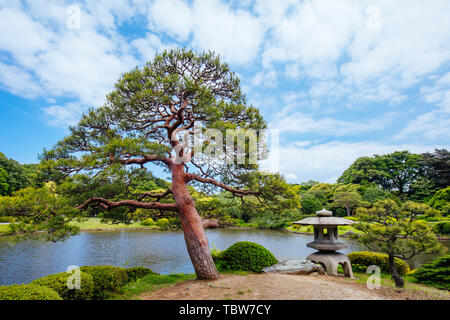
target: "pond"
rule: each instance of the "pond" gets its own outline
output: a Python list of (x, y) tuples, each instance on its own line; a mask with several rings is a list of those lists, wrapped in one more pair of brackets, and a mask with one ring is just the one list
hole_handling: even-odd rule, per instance
[[(28, 283), (33, 280), (52, 273), (63, 272), (71, 265), (83, 266), (88, 265), (111, 265), (127, 267), (138, 266), (150, 267), (153, 271), (163, 274), (176, 273), (194, 273), (187, 251), (182, 232), (139, 230), (120, 230), (112, 231), (84, 232), (63, 242), (52, 243), (33, 239), (16, 242), (6, 238), (0, 238), (0, 285), (7, 285), (17, 283)], [(208, 229), (207, 234), (210, 246), (221, 250), (225, 249), (235, 242), (240, 241), (250, 241), (258, 243), (269, 249), (279, 260), (290, 259), (303, 259), (315, 250), (306, 247), (307, 242), (312, 241), (312, 235), (296, 234), (283, 231), (248, 229)], [(349, 247), (339, 252), (346, 253), (354, 251), (366, 250), (353, 240), (346, 238), (341, 238), (342, 242), (346, 243)], [(429, 255), (421, 255), (408, 263), (414, 268), (431, 260), (435, 256)]]

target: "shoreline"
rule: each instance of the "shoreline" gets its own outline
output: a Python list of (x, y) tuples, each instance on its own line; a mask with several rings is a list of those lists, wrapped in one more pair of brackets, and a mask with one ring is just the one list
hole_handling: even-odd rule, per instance
[[(166, 230), (161, 230), (156, 227), (143, 226), (141, 227), (130, 227), (108, 228), (102, 228), (84, 229), (80, 229), (80, 232), (104, 232), (111, 231), (142, 230), (164, 231)], [(313, 235), (313, 233), (296, 231), (290, 230), (285, 228), (275, 229), (265, 228), (261, 228), (246, 226), (222, 226), (218, 228), (228, 229), (243, 229), (264, 230), (268, 230), (281, 231), (288, 232), (296, 234)], [(437, 236), (436, 239), (443, 241), (449, 241), (450, 237), (441, 236)], [(340, 237), (350, 237), (352, 234), (341, 234)], [(0, 232), (0, 237), (6, 237), (12, 235), (1, 234)], [(36, 234), (40, 233), (44, 233), (46, 231), (35, 231)]]

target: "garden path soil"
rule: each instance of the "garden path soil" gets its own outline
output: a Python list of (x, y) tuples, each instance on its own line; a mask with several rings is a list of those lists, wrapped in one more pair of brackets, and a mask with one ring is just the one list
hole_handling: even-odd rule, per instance
[(140, 294), (139, 298), (146, 300), (183, 300), (187, 299), (200, 300), (224, 300), (228, 299), (237, 300), (243, 299), (248, 300), (340, 300), (344, 299), (357, 300), (369, 300), (398, 299), (402, 300), (413, 299), (449, 299), (450, 297), (446, 292), (439, 291), (439, 296), (433, 296), (420, 290), (409, 290), (386, 287), (371, 290), (364, 284), (348, 279), (324, 275), (296, 275), (274, 274), (250, 274), (246, 275), (222, 275), (220, 279), (215, 281), (193, 280), (180, 283), (152, 292)]

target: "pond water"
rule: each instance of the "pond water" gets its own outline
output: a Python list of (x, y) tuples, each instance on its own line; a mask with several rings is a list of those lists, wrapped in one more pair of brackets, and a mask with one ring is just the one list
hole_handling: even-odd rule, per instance
[[(114, 231), (84, 232), (65, 241), (53, 243), (33, 239), (16, 242), (6, 238), (0, 239), (0, 285), (7, 285), (17, 283), (26, 283), (52, 273), (63, 272), (71, 265), (83, 266), (88, 265), (111, 265), (127, 267), (138, 266), (150, 267), (153, 271), (163, 274), (176, 273), (194, 273), (187, 251), (182, 232), (139, 230), (120, 230)], [(303, 259), (315, 250), (309, 248), (305, 245), (312, 240), (312, 235), (296, 234), (283, 231), (248, 229), (208, 229), (207, 234), (210, 246), (223, 250), (238, 241), (250, 241), (258, 243), (269, 249), (279, 260), (290, 259)], [(353, 240), (346, 238), (341, 238), (342, 242), (346, 243), (349, 247), (339, 252), (346, 253), (357, 251), (366, 250)], [(408, 262), (414, 268), (433, 259), (434, 255), (422, 255)]]

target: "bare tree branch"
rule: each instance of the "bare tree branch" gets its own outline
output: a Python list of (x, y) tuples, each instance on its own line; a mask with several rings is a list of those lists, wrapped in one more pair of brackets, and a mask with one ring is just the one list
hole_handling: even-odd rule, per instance
[(242, 197), (246, 195), (259, 195), (260, 193), (256, 191), (248, 190), (239, 190), (231, 187), (223, 183), (218, 181), (211, 178), (204, 178), (196, 174), (189, 173), (185, 173), (185, 181), (188, 182), (194, 180), (202, 183), (206, 183), (214, 185), (232, 193), (234, 195), (240, 197)]

